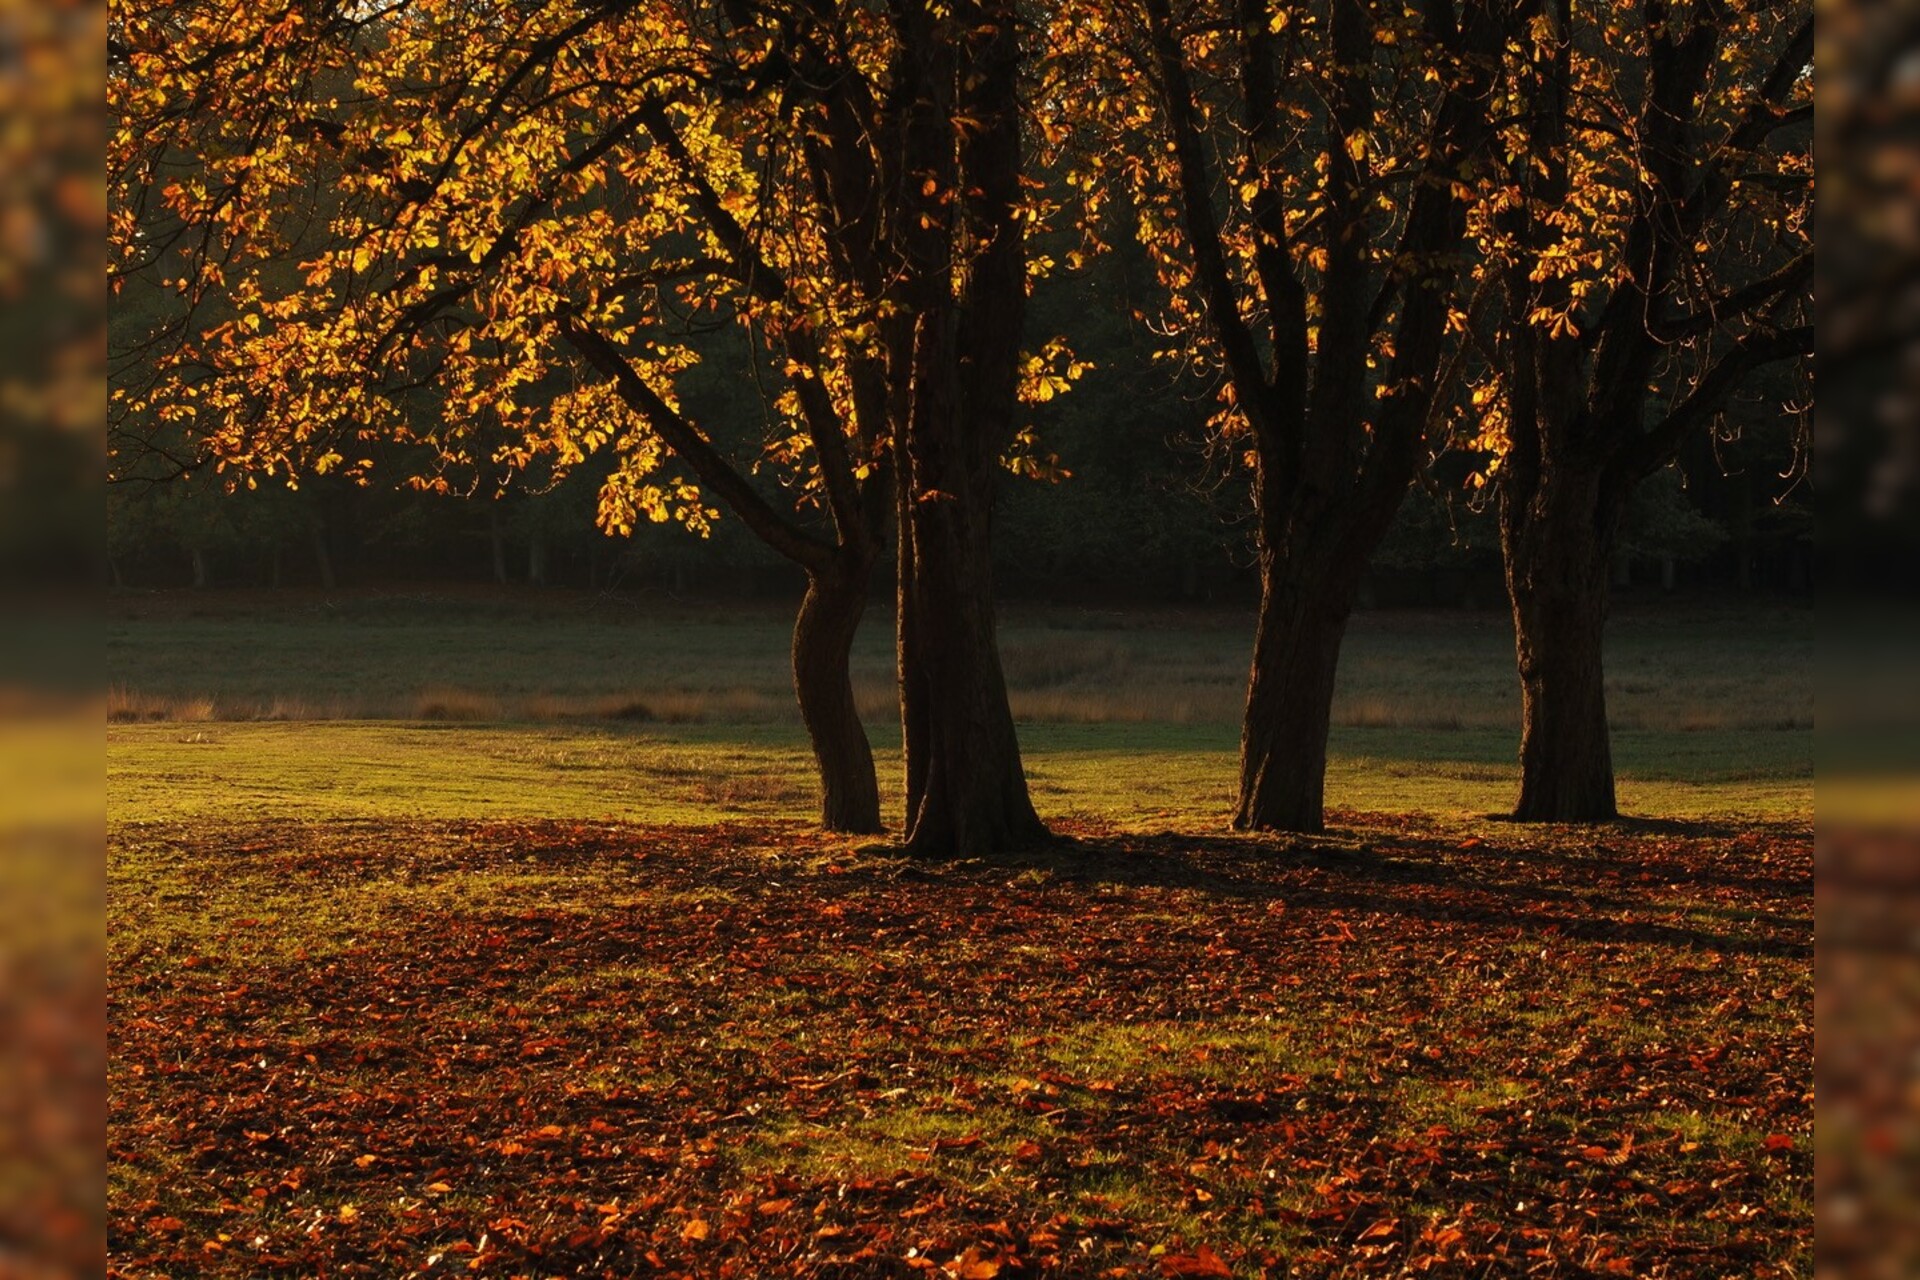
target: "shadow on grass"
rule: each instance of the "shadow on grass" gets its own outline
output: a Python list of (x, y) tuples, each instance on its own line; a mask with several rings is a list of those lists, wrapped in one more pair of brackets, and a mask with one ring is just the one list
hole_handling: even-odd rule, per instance
[[(1812, 875), (1783, 867), (1778, 875), (1746, 874), (1713, 865), (1710, 848), (1683, 850), (1659, 846), (1581, 853), (1549, 845), (1499, 846), (1475, 842), (1471, 848), (1408, 837), (1349, 844), (1339, 837), (1282, 839), (1266, 836), (1064, 832), (1049, 844), (992, 858), (947, 865), (903, 862), (897, 874), (909, 880), (1037, 870), (1066, 883), (1188, 889), (1221, 897), (1337, 911), (1513, 928), (1524, 933), (1593, 942), (1646, 944), (1737, 954), (1812, 958)], [(1740, 829), (1714, 823), (1672, 824), (1652, 828), (1669, 835), (1679, 826), (1703, 842)], [(1583, 840), (1608, 831), (1637, 836), (1647, 829), (1624, 825), (1583, 831)], [(1745, 928), (1720, 929), (1688, 922), (1698, 916), (1716, 917)]]

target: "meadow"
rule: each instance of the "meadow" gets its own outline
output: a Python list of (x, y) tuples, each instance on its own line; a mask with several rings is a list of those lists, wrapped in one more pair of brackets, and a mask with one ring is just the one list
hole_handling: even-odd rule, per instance
[[(1360, 614), (1344, 658), (1323, 838), (1237, 837), (1224, 832), (1250, 623), (1245, 614), (1008, 607), (1002, 637), (1035, 800), (1062, 840), (1026, 856), (931, 865), (811, 830), (811, 765), (786, 691), (784, 610), (556, 595), (274, 596), (235, 593), (116, 597), (109, 640), (109, 1255), (115, 1275), (1011, 1275), (1807, 1275), (1812, 1262), (1812, 647), (1810, 614), (1786, 608), (1621, 609), (1609, 653), (1624, 822), (1604, 828), (1525, 829), (1496, 817), (1513, 795), (1517, 707), (1505, 619), (1489, 614)], [(876, 609), (858, 647), (857, 679), (896, 818), (887, 619)]]
[[(812, 812), (810, 766), (787, 675), (789, 610), (780, 604), (703, 606), (574, 594), (527, 598), (486, 593), (322, 597), (181, 593), (119, 599), (107, 628), (109, 751), (116, 773), (112, 811), (124, 818), (276, 812), (306, 816), (534, 816), (681, 822), (713, 817), (804, 818)], [(1012, 605), (1001, 627), (1011, 697), (1041, 805), (1049, 811), (1119, 821), (1209, 822), (1229, 806), (1252, 621), (1245, 611), (1101, 610)], [(1813, 695), (1811, 614), (1799, 608), (1623, 610), (1609, 634), (1609, 695), (1626, 807), (1647, 814), (1807, 814), (1811, 804)], [(1500, 613), (1360, 613), (1342, 657), (1329, 802), (1354, 808), (1486, 814), (1511, 801), (1519, 712), (1510, 626)], [(884, 757), (897, 747), (890, 638), (884, 606), (875, 607), (856, 646), (853, 677), (886, 787), (897, 782)]]

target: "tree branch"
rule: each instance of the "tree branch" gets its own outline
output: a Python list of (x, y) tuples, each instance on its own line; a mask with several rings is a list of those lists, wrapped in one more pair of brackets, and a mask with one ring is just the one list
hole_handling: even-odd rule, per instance
[(1162, 83), (1162, 95), (1173, 146), (1176, 175), (1186, 233), (1209, 319), (1220, 341), (1240, 402), (1252, 406), (1255, 431), (1268, 430), (1270, 389), (1263, 370), (1257, 345), (1240, 312), (1223, 245), (1221, 224), (1213, 207), (1209, 169), (1195, 116), (1193, 90), (1166, 0), (1146, 0), (1150, 43)]
[(598, 371), (613, 380), (622, 400), (644, 417), (651, 427), (696, 474), (704, 486), (725, 502), (738, 518), (772, 549), (810, 571), (823, 571), (832, 561), (835, 547), (806, 532), (771, 506), (732, 464), (685, 417), (675, 410), (652, 388), (614, 344), (574, 315), (562, 315), (557, 323), (562, 339)]
[(1665, 419), (1650, 430), (1627, 441), (1608, 469), (1621, 479), (1637, 478), (1655, 471), (1672, 459), (1685, 435), (1719, 411), (1733, 390), (1753, 371), (1772, 362), (1811, 355), (1814, 351), (1814, 326), (1807, 325), (1781, 329), (1768, 328), (1751, 330), (1724, 353), (1671, 409)]

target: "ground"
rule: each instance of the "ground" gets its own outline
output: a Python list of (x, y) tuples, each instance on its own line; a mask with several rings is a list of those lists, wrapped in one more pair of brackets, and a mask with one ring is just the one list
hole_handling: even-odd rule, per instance
[[(1018, 612), (1006, 629), (1031, 774), (1061, 842), (1020, 858), (932, 865), (812, 831), (805, 747), (778, 701), (778, 616), (578, 615), (544, 633), (518, 605), (352, 601), (323, 623), (260, 600), (135, 602), (111, 632), (118, 722), (110, 726), (109, 1251), (117, 1274), (848, 1275), (1809, 1275), (1812, 1258), (1813, 851), (1807, 678), (1748, 657), (1801, 644), (1806, 618), (1787, 611), (1626, 615), (1615, 632), (1621, 718), (1622, 799), (1642, 818), (1603, 829), (1528, 829), (1488, 817), (1511, 799), (1513, 745), (1497, 618), (1370, 614), (1347, 657), (1328, 837), (1286, 840), (1226, 836), (1238, 617)], [(882, 618), (861, 658), (868, 685), (884, 652)]]

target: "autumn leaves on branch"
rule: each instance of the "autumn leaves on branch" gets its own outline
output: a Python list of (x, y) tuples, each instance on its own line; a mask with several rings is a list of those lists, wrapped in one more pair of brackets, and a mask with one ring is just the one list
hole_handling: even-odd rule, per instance
[[(1625, 493), (1771, 364), (1808, 353), (1811, 6), (1724, 2), (1573, 8), (1564, 1), (1166, 0), (853, 4), (828, 1), (240, 6), (203, 0), (113, 0), (110, 39), (114, 279), (158, 282), (173, 303), (117, 368), (110, 425), (122, 453), (161, 447), (250, 483), (400, 464), (407, 482), (436, 490), (600, 469), (604, 527), (734, 517), (808, 575), (793, 648), (796, 691), (823, 780), (823, 820), (836, 830), (880, 830), (874, 763), (847, 674), (848, 647), (889, 548), (893, 553), (909, 846), (926, 852), (989, 851), (1037, 838), (994, 637), (989, 545), (994, 490), (1009, 471), (1055, 476), (1025, 407), (1068, 391), (1081, 366), (1057, 336), (1024, 332), (1031, 279), (1133, 236), (1156, 264), (1166, 351), (1218, 394), (1215, 431), (1244, 458), (1258, 514), (1262, 600), (1243, 736), (1238, 826), (1317, 830), (1335, 666), (1359, 579), (1415, 474), (1439, 451), (1465, 449), (1500, 507), (1526, 703), (1522, 817), (1592, 819), (1613, 814), (1598, 647), (1611, 542)], [(727, 328), (750, 342), (768, 413), (758, 451), (739, 449), (736, 424), (701, 421), (679, 392), (709, 333)]]

